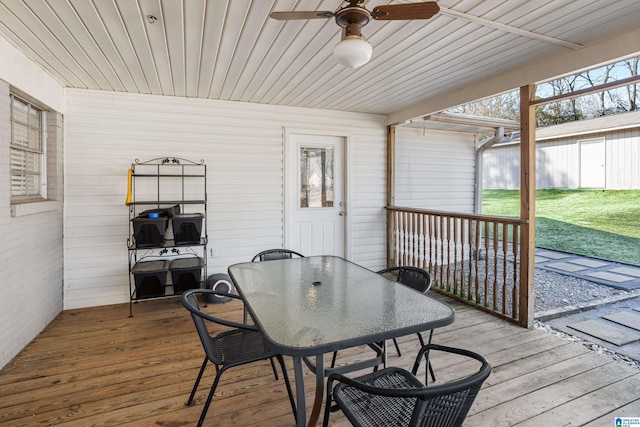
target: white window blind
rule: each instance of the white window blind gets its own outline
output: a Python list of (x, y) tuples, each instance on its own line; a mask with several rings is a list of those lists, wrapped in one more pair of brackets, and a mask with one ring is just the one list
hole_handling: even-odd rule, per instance
[(45, 155), (43, 123), (44, 112), (30, 103), (11, 95), (11, 142), (10, 147), (11, 191), (11, 202), (18, 202), (45, 199), (45, 168), (44, 161)]

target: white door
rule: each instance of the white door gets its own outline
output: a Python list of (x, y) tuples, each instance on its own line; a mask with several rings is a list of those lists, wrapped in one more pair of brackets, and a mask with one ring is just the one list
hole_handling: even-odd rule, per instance
[(319, 255), (328, 255), (345, 256), (345, 250), (344, 162), (345, 137), (336, 136), (290, 134), (287, 146), (286, 183), (287, 210), (285, 243), (289, 248), (298, 251), (306, 256)]
[(605, 188), (606, 181), (605, 168), (605, 143), (604, 139), (599, 139), (583, 140), (579, 141), (580, 149), (580, 188)]

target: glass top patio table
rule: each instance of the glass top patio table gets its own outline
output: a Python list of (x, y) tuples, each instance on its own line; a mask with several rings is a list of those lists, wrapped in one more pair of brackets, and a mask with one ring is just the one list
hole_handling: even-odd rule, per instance
[[(339, 257), (331, 256), (314, 256), (302, 258), (244, 263), (230, 266), (228, 270), (247, 306), (252, 318), (278, 352), (294, 357), (297, 390), (303, 390), (301, 357), (316, 356), (316, 401), (310, 425), (315, 424), (318, 399), (321, 407), (324, 372), (322, 354), (338, 350), (385, 340), (447, 325), (454, 321), (455, 313), (452, 308), (409, 287), (390, 280), (370, 270)], [(305, 425), (304, 392), (298, 394), (298, 425)]]
[(408, 287), (392, 281), (363, 267), (339, 257), (329, 256), (315, 256), (303, 258), (239, 264), (230, 267), (229, 272), (246, 302), (254, 320), (269, 340), (282, 354), (309, 356), (401, 336), (450, 324), (454, 319), (454, 312), (452, 308)]

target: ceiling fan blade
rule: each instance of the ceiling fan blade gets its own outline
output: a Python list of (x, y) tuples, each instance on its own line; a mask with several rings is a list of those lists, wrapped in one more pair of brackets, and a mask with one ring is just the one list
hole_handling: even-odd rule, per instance
[(391, 5), (382, 5), (374, 8), (371, 14), (374, 19), (379, 20), (403, 20), (428, 19), (440, 11), (440, 9), (437, 2), (425, 2), (423, 3), (415, 3)]
[(274, 12), (270, 13), (269, 17), (273, 19), (282, 20), (305, 19), (313, 19), (330, 18), (334, 16), (334, 12), (328, 11), (302, 11), (298, 12)]

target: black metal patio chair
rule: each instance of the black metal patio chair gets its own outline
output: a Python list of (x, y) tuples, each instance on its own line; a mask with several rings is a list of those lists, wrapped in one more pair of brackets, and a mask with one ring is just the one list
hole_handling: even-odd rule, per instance
[[(430, 289), (431, 283), (431, 279), (429, 273), (423, 269), (417, 267), (405, 266), (399, 266), (381, 270), (376, 273), (386, 275), (395, 274), (395, 281), (411, 287), (420, 292), (425, 293)], [(399, 357), (402, 355), (396, 338), (392, 339)], [(425, 344), (421, 333), (417, 333), (422, 348)], [(429, 343), (430, 345), (433, 332), (433, 330), (430, 331)], [(434, 381), (436, 380), (431, 369), (432, 377)]]
[(260, 261), (264, 261), (284, 259), (290, 259), (296, 257), (302, 258), (305, 256), (293, 250), (285, 249), (270, 249), (261, 252), (257, 254), (253, 257), (252, 262)]
[[(431, 283), (431, 279), (429, 273), (423, 269), (417, 267), (407, 266), (398, 266), (381, 270), (376, 273), (387, 276), (393, 276), (393, 279), (398, 282), (413, 288), (420, 292), (425, 293), (430, 289)], [(397, 352), (398, 356), (401, 356), (401, 352), (396, 338), (394, 338), (393, 342)], [(433, 381), (435, 381), (435, 375), (432, 367), (429, 363), (428, 367), (428, 371)], [(424, 338), (421, 333), (417, 333), (421, 347), (425, 346)], [(337, 355), (335, 351), (332, 357), (331, 367), (335, 366)], [(429, 337), (428, 344), (430, 344), (433, 336), (433, 330), (431, 330)]]
[[(330, 412), (341, 409), (353, 426), (381, 427), (396, 426), (445, 427), (461, 427), (483, 383), (490, 374), (491, 367), (487, 360), (479, 354), (466, 350), (430, 344), (423, 347), (418, 354), (411, 372), (398, 367), (390, 367), (353, 379), (337, 373), (331, 374), (328, 380), (326, 405), (323, 425), (328, 426)], [(477, 360), (481, 365), (478, 371), (468, 376), (440, 385), (424, 386), (416, 376), (421, 360), (426, 357), (429, 362), (429, 353), (436, 351), (460, 355)], [(332, 401), (337, 403), (332, 408)]]
[[(203, 408), (197, 425), (202, 426), (220, 378), (223, 372), (230, 368), (262, 360), (270, 359), (277, 381), (278, 377), (272, 358), (276, 358), (280, 364), (292, 409), (295, 417), (296, 412), (295, 405), (287, 372), (282, 355), (278, 354), (270, 348), (263, 335), (254, 325), (249, 325), (219, 318), (202, 311), (199, 306), (197, 296), (202, 295), (207, 296), (211, 294), (236, 299), (243, 300), (239, 296), (208, 289), (193, 289), (183, 293), (181, 297), (183, 306), (190, 312), (205, 352), (204, 360), (186, 405), (191, 406), (200, 381), (204, 372), (206, 365), (210, 362), (214, 364), (216, 369), (216, 376)], [(208, 321), (224, 327), (224, 331), (212, 336), (207, 328)]]

